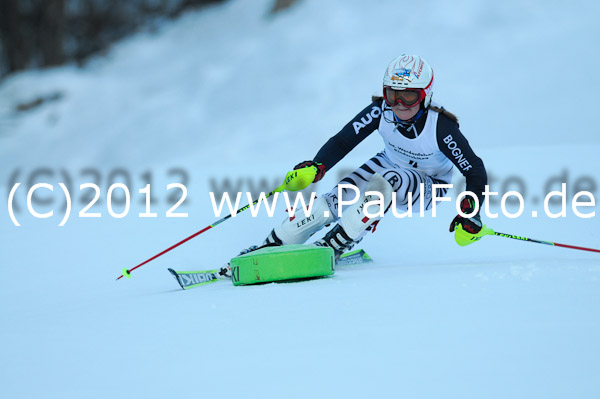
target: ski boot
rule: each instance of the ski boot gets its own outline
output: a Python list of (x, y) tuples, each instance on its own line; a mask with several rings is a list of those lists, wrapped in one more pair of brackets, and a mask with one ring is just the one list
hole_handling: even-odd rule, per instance
[[(274, 246), (278, 246), (283, 245), (282, 241), (278, 237), (273, 229), (266, 238), (261, 246), (253, 245), (241, 251), (237, 256), (240, 256), (257, 250), (265, 247)], [(219, 269), (219, 275), (227, 277), (231, 277), (232, 275), (231, 269), (230, 262), (228, 262)]]
[[(230, 278), (232, 277), (232, 273), (231, 269), (230, 262), (227, 262), (226, 264), (221, 267), (218, 273), (221, 277), (222, 276)], [(254, 245), (241, 251), (240, 252), (237, 256), (240, 256), (254, 251), (260, 248), (259, 246)]]
[[(345, 252), (349, 250), (363, 238), (368, 231), (374, 231), (375, 227), (384, 215), (367, 216), (365, 212), (365, 207), (369, 202), (380, 200), (383, 196), (382, 206), (384, 210), (388, 209), (391, 203), (391, 199), (393, 194), (393, 189), (389, 182), (376, 172), (371, 178), (365, 191), (360, 196), (357, 202), (346, 209), (337, 224), (320, 240), (314, 243), (315, 245), (331, 247), (334, 251), (336, 260)], [(375, 192), (375, 194), (365, 195), (371, 192)], [(379, 196), (375, 195), (379, 192)]]
[(335, 260), (336, 260), (345, 252), (350, 250), (356, 244), (362, 240), (362, 236), (357, 240), (351, 239), (340, 224), (336, 224), (323, 238), (315, 242), (314, 245), (324, 247), (329, 247), (334, 250)]

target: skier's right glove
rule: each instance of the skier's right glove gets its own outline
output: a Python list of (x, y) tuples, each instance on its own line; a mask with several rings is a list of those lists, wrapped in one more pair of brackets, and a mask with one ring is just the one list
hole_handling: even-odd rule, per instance
[[(454, 231), (457, 225), (461, 225), (463, 230), (471, 234), (475, 234), (479, 233), (482, 228), (482, 224), (479, 212), (470, 218), (465, 218), (459, 215), (456, 216), (452, 221), (449, 229), (450, 233)], [(461, 211), (465, 214), (471, 214), (475, 209), (475, 203), (473, 199), (469, 197), (464, 197), (460, 204)]]
[(294, 169), (295, 170), (301, 169), (307, 167), (313, 166), (317, 168), (317, 172), (315, 177), (312, 183), (316, 183), (324, 177), (326, 170), (326, 168), (324, 164), (319, 162), (309, 161), (304, 161), (295, 166)]

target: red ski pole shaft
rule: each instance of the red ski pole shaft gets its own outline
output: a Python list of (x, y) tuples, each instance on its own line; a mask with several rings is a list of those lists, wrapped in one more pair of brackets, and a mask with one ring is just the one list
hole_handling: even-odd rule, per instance
[[(141, 263), (130, 269), (125, 269), (123, 274), (119, 276), (116, 280), (120, 280), (123, 276), (128, 275), (134, 270), (144, 265), (168, 252), (197, 236), (212, 228), (225, 221), (234, 215), (230, 213), (230, 214), (224, 217), (210, 225), (195, 233), (182, 240), (170, 247), (157, 254)], [(256, 204), (260, 201), (260, 197), (251, 204), (249, 204), (237, 210), (236, 215)], [(265, 199), (273, 195), (279, 188), (266, 195)]]
[(524, 241), (531, 242), (548, 245), (567, 248), (592, 252), (600, 253), (600, 249), (596, 249), (583, 247), (575, 246), (547, 241), (537, 240), (525, 237), (508, 234), (497, 232), (493, 232), (493, 235), (501, 237), (514, 239)]
[[(284, 190), (295, 191), (299, 191), (309, 186), (314, 181), (317, 171), (316, 166), (310, 166), (303, 168), (294, 170), (289, 172), (286, 176), (282, 185), (281, 185), (269, 193), (264, 198), (265, 200), (277, 192), (281, 192)], [(119, 276), (116, 280), (120, 279), (124, 276), (130, 277), (130, 273), (134, 270), (144, 265), (170, 251), (195, 237), (216, 226), (230, 218), (235, 214), (231, 213), (230, 214), (220, 219), (212, 224), (197, 232), (159, 253), (130, 269), (123, 269), (123, 274)], [(236, 215), (255, 205), (263, 198), (260, 195), (259, 198), (251, 203), (237, 210)]]

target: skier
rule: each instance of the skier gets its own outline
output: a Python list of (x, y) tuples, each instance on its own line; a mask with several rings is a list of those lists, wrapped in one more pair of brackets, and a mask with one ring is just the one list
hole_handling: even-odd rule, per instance
[[(466, 189), (477, 195), (481, 207), (487, 176), (483, 162), (473, 151), (460, 130), (456, 116), (432, 101), (434, 74), (428, 63), (421, 56), (404, 54), (390, 61), (384, 75), (382, 97), (372, 97), (373, 101), (324, 144), (313, 159), (299, 163), (293, 169), (314, 166), (318, 169), (314, 182), (318, 181), (354, 148), (377, 129), (384, 142), (384, 149), (338, 183), (332, 190), (315, 200), (310, 216), (306, 217), (300, 210), (293, 218), (287, 218), (270, 232), (263, 245), (302, 244), (325, 226), (336, 223), (316, 244), (333, 248), (336, 258), (359, 242), (367, 232), (374, 229), (382, 216), (372, 218), (365, 215), (364, 204), (379, 198), (365, 195), (366, 191), (375, 191), (382, 194), (386, 211), (391, 204), (392, 195), (396, 195), (396, 207), (399, 212), (406, 212), (409, 207), (409, 193), (412, 193), (412, 213), (419, 212), (422, 200), (426, 211), (432, 207), (432, 184), (450, 184), (454, 166), (466, 177)], [(341, 183), (352, 184), (360, 190), (361, 195), (358, 201), (342, 211), (342, 217), (338, 219), (338, 187)], [(460, 224), (466, 233), (476, 234), (482, 229), (482, 223), (478, 212), (468, 219), (457, 215), (450, 224), (450, 233)], [(460, 202), (462, 213), (469, 214), (476, 210), (474, 200), (467, 196)], [(419, 184), (424, 183), (425, 199), (420, 199)], [(438, 188), (436, 194), (438, 198), (444, 196), (448, 190)], [(259, 247), (253, 246), (241, 252), (247, 253)], [(353, 196), (344, 189), (344, 195)]]

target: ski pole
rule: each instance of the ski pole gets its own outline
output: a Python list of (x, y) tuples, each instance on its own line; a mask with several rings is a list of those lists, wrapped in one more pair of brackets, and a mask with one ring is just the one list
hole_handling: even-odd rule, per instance
[[(307, 187), (313, 182), (317, 172), (317, 169), (314, 165), (300, 169), (291, 171), (286, 176), (283, 183), (278, 187), (266, 195), (265, 199), (270, 197), (277, 192), (281, 192), (285, 190), (292, 191), (298, 191)], [(122, 274), (115, 280), (118, 280), (125, 276), (130, 279), (131, 275), (131, 272), (168, 252), (210, 229), (222, 223), (233, 216), (235, 214), (231, 213), (230, 214), (220, 219), (208, 226), (182, 240), (168, 248), (130, 269), (124, 268)], [(260, 201), (260, 197), (251, 204), (249, 204), (237, 210), (236, 215), (255, 205)]]
[(504, 233), (496, 232), (490, 229), (486, 234), (501, 237), (514, 239), (522, 241), (530, 242), (560, 247), (593, 252), (600, 253), (600, 249), (595, 249), (564, 244), (548, 241), (538, 240), (530, 238), (509, 234)]
[(462, 225), (458, 224), (455, 230), (455, 240), (459, 246), (464, 246), (469, 245), (479, 240), (484, 236), (489, 235), (513, 239), (523, 241), (536, 243), (579, 250), (594, 252), (600, 253), (600, 249), (595, 249), (570, 245), (548, 241), (538, 240), (526, 237), (503, 233), (497, 232), (484, 225), (479, 233), (473, 234), (466, 232), (462, 227)]

